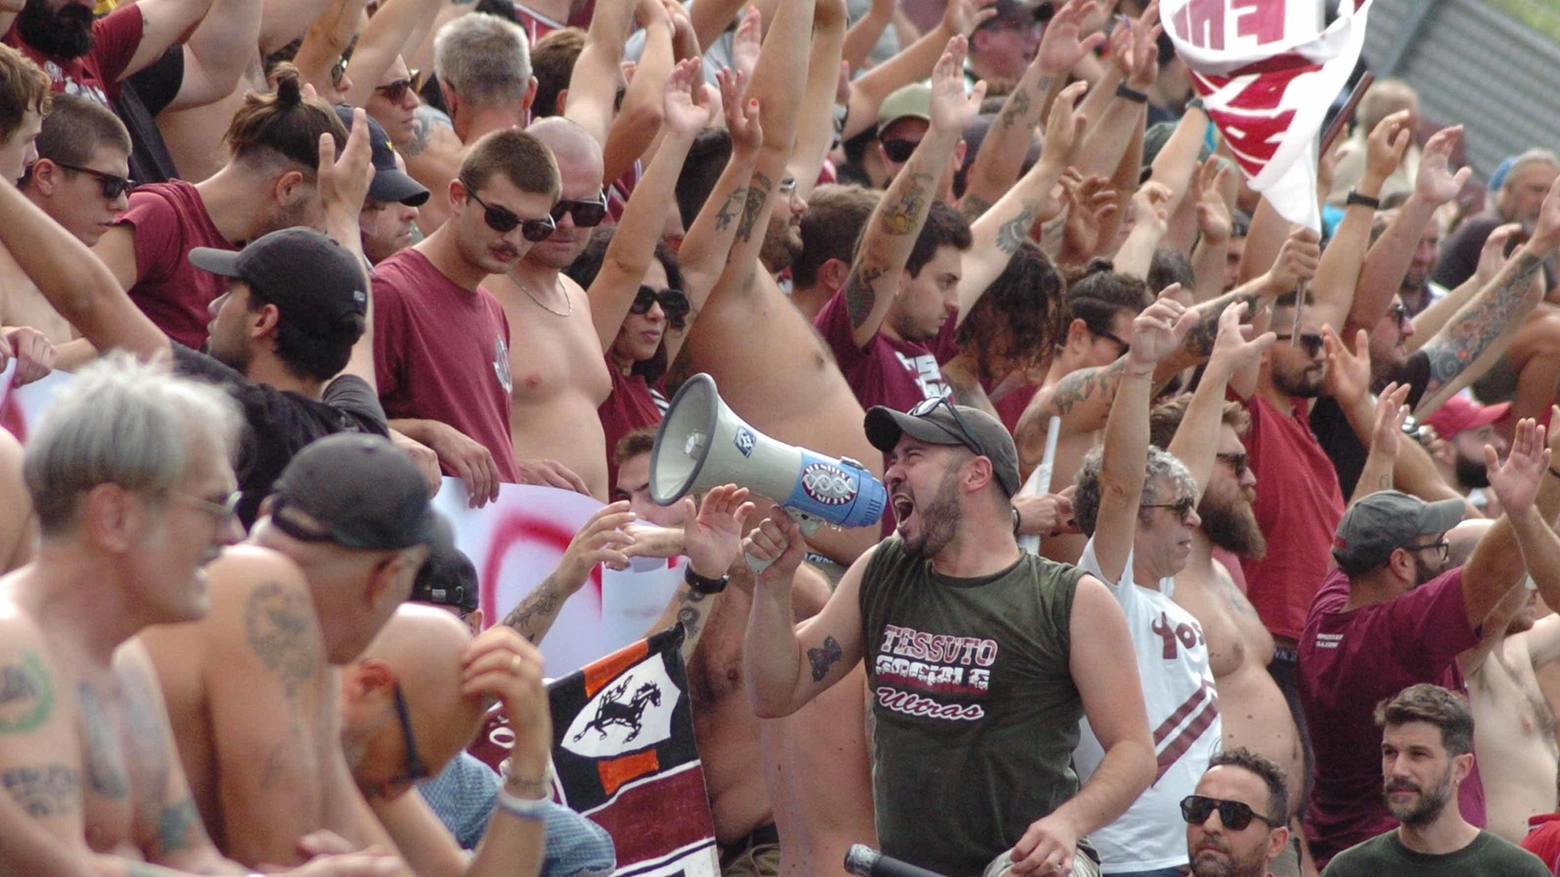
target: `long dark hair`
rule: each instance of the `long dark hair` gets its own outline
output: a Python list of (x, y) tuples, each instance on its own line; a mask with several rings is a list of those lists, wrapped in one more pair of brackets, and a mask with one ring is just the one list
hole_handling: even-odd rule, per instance
[[(616, 226), (601, 226), (594, 231), (585, 249), (563, 273), (587, 290), (598, 274)], [(634, 362), (630, 373), (643, 377), (647, 385), (655, 387), (668, 370), (669, 364), (664, 336), (654, 355), (648, 359)], [(685, 283), (678, 264), (677, 255), (664, 241), (657, 241), (654, 256), (664, 269), (670, 287), (686, 291)], [(668, 322), (667, 331), (673, 331)]]

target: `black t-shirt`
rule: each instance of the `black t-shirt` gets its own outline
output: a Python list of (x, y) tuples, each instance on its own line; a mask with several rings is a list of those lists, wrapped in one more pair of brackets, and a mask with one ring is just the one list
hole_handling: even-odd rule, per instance
[[(1342, 494), (1346, 500), (1352, 495), (1369, 453), (1369, 448), (1361, 443), (1342, 410), (1332, 398), (1323, 397), (1313, 406), (1309, 422), (1320, 446), (1334, 465)], [(1406, 362), (1389, 380), (1409, 384), (1411, 388), (1405, 402), (1412, 408), (1419, 404), (1430, 378), (1430, 362), (1427, 353), (1420, 349), (1409, 356)]]
[(319, 401), (252, 381), (211, 357), (173, 343), (175, 369), (182, 374), (222, 385), (242, 408), (247, 425), (236, 469), (240, 488), (244, 495), (237, 510), (246, 529), (254, 523), (260, 503), (293, 456), (312, 441), (337, 433), (354, 432), (388, 435), (387, 420), (374, 390), (358, 376), (340, 375), (327, 385)]
[(132, 144), (129, 166), (131, 178), (140, 183), (165, 182), (178, 177), (177, 168), (155, 123), (155, 117), (173, 101), (181, 87), (184, 73), (183, 47), (175, 44), (168, 49), (160, 59), (120, 83), (120, 95), (112, 107), (130, 132)]

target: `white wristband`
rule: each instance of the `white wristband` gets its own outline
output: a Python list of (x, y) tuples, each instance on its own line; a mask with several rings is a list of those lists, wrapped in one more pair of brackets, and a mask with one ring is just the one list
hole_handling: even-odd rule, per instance
[(500, 788), (497, 795), (496, 805), (502, 811), (517, 818), (535, 821), (545, 820), (545, 812), (550, 802), (549, 798), (528, 799), (515, 796)]

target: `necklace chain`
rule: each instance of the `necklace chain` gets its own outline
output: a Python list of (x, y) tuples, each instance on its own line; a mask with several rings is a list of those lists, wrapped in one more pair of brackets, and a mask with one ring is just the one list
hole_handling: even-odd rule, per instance
[[(567, 317), (572, 315), (574, 307), (572, 299), (565, 290), (565, 298), (567, 305), (567, 310), (561, 312), (552, 308), (531, 291), (526, 284), (517, 277), (514, 277), (515, 282), (530, 299), (545, 311), (559, 317)], [(555, 280), (555, 290), (557, 285)]]

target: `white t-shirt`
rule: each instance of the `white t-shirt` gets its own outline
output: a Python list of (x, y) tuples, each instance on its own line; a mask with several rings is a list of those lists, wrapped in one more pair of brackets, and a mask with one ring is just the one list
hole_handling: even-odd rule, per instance
[[(1117, 821), (1088, 835), (1102, 857), (1101, 871), (1106, 874), (1160, 869), (1185, 865), (1188, 861), (1184, 825), (1178, 806), (1182, 798), (1193, 793), (1212, 756), (1221, 749), (1222, 728), (1205, 639), (1196, 618), (1171, 600), (1172, 578), (1161, 579), (1160, 592), (1137, 586), (1132, 579), (1132, 558), (1129, 553), (1120, 581), (1112, 584), (1102, 575), (1091, 537), (1077, 566), (1107, 583), (1122, 606), (1136, 655), (1158, 766), (1155, 780)], [(1081, 722), (1081, 739), (1074, 753), (1074, 766), (1081, 782), (1087, 781), (1104, 757), (1102, 748), (1085, 719)]]

